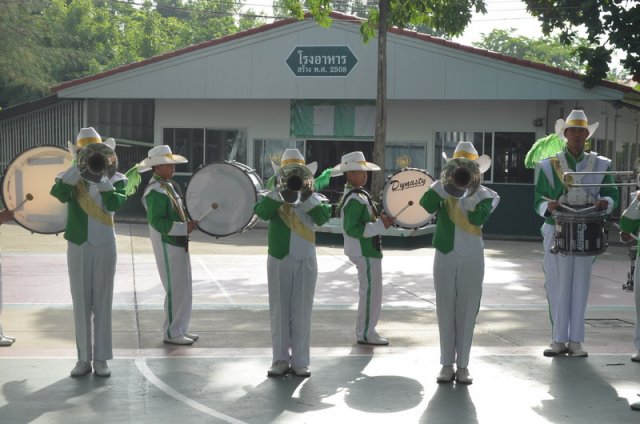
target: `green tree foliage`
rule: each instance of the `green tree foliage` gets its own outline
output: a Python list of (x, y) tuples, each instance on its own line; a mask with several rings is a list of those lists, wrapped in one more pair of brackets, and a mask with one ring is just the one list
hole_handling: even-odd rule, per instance
[[(587, 65), (580, 58), (578, 52), (589, 45), (587, 39), (582, 37), (575, 37), (570, 45), (564, 44), (558, 35), (549, 37), (535, 38), (514, 35), (515, 27), (508, 30), (494, 29), (488, 34), (482, 34), (482, 41), (472, 43), (474, 46), (518, 58), (533, 61), (583, 74), (587, 73)], [(614, 67), (606, 78), (613, 81), (620, 81), (628, 77), (628, 72)]]
[(524, 0), (527, 5), (527, 10), (541, 22), (543, 33), (547, 36), (556, 30), (560, 32), (559, 38), (565, 45), (571, 45), (576, 38), (578, 29), (586, 31), (588, 44), (578, 47), (579, 59), (586, 64), (585, 87), (591, 87), (607, 77), (614, 49), (621, 50), (625, 56), (621, 61), (622, 66), (630, 72), (636, 81), (640, 81), (640, 32), (637, 28), (640, 24), (640, 3), (634, 1), (584, 0)]
[(263, 24), (264, 20), (249, 13), (245, 17), (241, 11), (243, 3), (239, 0), (159, 0), (155, 1), (99, 0), (25, 0), (4, 2), (0, 14), (0, 100), (0, 107), (16, 104), (46, 95), (52, 85), (110, 69), (194, 44), (228, 35)]

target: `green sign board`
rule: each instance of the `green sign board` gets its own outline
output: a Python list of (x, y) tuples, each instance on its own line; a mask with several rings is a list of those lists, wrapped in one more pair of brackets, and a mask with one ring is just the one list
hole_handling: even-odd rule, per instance
[(296, 76), (342, 77), (347, 76), (355, 66), (359, 62), (348, 46), (297, 46), (287, 59), (286, 62), (289, 67)]

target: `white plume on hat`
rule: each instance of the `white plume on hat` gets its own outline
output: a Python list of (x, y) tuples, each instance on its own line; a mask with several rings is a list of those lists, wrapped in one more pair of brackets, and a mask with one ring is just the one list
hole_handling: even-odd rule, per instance
[(277, 174), (281, 167), (284, 167), (288, 165), (300, 165), (304, 166), (309, 169), (312, 175), (315, 175), (317, 168), (317, 162), (306, 164), (303, 156), (298, 149), (292, 148), (294, 149), (286, 149), (281, 157), (280, 164), (275, 164), (272, 160), (272, 166), (275, 174)]
[(177, 164), (186, 163), (189, 161), (183, 156), (172, 153), (170, 146), (166, 145), (158, 145), (149, 150), (148, 157), (141, 161), (138, 165), (138, 172), (145, 172), (149, 170), (154, 166), (168, 164)]
[(471, 142), (465, 141), (460, 141), (457, 145), (454, 152), (453, 156), (449, 159), (444, 151), (442, 154), (443, 158), (447, 162), (453, 159), (467, 159), (475, 162), (478, 166), (481, 173), (485, 172), (490, 168), (492, 163), (491, 158), (487, 155), (479, 156), (477, 150)]
[(338, 176), (350, 171), (378, 171), (382, 169), (379, 166), (373, 163), (366, 161), (364, 154), (360, 151), (355, 151), (343, 155), (340, 163), (332, 168), (331, 176)]
[(588, 130), (588, 134), (587, 139), (591, 138), (599, 126), (599, 122), (589, 125), (588, 120), (584, 111), (582, 110), (572, 110), (566, 120), (558, 119), (555, 124), (555, 131), (560, 138), (566, 141), (567, 140), (564, 134), (565, 130), (569, 128), (583, 128)]

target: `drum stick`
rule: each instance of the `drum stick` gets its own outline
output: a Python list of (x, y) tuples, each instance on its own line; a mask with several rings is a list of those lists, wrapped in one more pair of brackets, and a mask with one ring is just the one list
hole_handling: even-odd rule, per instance
[(214, 201), (211, 205), (211, 208), (209, 209), (196, 220), (199, 221), (200, 221), (206, 217), (209, 213), (218, 208), (218, 204), (215, 202)]
[(31, 193), (27, 193), (24, 200), (23, 200), (19, 203), (16, 206), (13, 210), (14, 211), (18, 209), (28, 201), (34, 200), (32, 199), (34, 198), (33, 195)]
[[(632, 238), (637, 241), (639, 240), (639, 237), (636, 235), (632, 233), (629, 233)], [(618, 228), (622, 233), (622, 231), (618, 223), (614, 223), (614, 226)]]
[(410, 200), (397, 214), (393, 217), (395, 219), (409, 207), (413, 205), (414, 202)]
[[(559, 206), (568, 210), (572, 212), (577, 213), (578, 211), (564, 204), (560, 204)], [(556, 202), (557, 200), (552, 199), (542, 196), (541, 198), (549, 202)]]

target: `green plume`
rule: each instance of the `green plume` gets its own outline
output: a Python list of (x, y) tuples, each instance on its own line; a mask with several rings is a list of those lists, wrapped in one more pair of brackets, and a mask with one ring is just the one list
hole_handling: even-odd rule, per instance
[(266, 189), (271, 190), (272, 190), (275, 188), (276, 180), (276, 175), (274, 174), (268, 179), (267, 180), (265, 184)]
[(326, 168), (316, 179), (315, 177), (314, 185), (316, 190), (320, 191), (329, 185), (331, 176), (332, 168)]
[(141, 176), (138, 169), (138, 163), (131, 168), (125, 174), (127, 181), (125, 188), (125, 195), (129, 196), (133, 195), (137, 190), (141, 182)]

